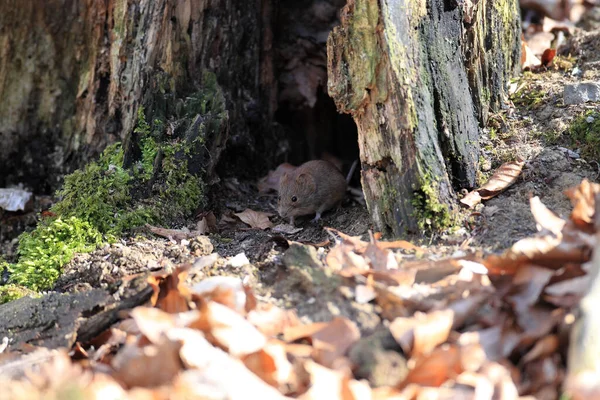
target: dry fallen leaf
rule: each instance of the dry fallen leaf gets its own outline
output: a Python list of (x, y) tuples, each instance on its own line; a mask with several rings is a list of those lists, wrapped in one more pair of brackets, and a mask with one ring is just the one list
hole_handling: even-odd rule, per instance
[(262, 333), (242, 316), (228, 307), (215, 302), (208, 302), (201, 310), (201, 314), (199, 319), (188, 326), (202, 330), (210, 340), (227, 350), (232, 356), (238, 357), (256, 352), (263, 348), (266, 343), (266, 338)]
[[(460, 202), (472, 208), (482, 200), (487, 200), (499, 194), (516, 181), (520, 174), (525, 163), (524, 161), (512, 161), (503, 164), (499, 167), (488, 181), (481, 187), (467, 194)], [(479, 194), (472, 194), (476, 192)]]
[(258, 181), (258, 187), (259, 193), (266, 193), (270, 191), (270, 190), (277, 191), (279, 190), (279, 182), (282, 175), (287, 172), (290, 172), (298, 168), (288, 163), (283, 163), (278, 166), (275, 170), (269, 171), (269, 173)]
[(464, 371), (461, 362), (461, 350), (458, 346), (452, 345), (446, 345), (436, 349), (430, 354), (420, 356), (417, 360), (414, 367), (403, 382), (402, 387), (411, 383), (414, 383), (425, 386), (440, 386), (449, 379), (453, 379)]
[(243, 284), (240, 278), (225, 276), (213, 276), (205, 279), (193, 285), (190, 289), (193, 294), (201, 296), (207, 301), (215, 301), (224, 305), (232, 309), (241, 314), (245, 314), (246, 300), (246, 295)]
[(596, 183), (592, 183), (586, 179), (584, 179), (579, 186), (568, 189), (565, 193), (570, 199), (573, 206), (573, 210), (571, 214), (571, 220), (582, 229), (588, 230), (592, 228), (592, 225), (597, 224), (595, 221), (595, 209), (596, 199), (600, 193), (600, 185)]
[(522, 70), (528, 70), (536, 67), (540, 65), (541, 61), (535, 56), (533, 52), (529, 47), (523, 39), (521, 45), (521, 64)]
[(390, 325), (390, 331), (396, 340), (401, 346), (405, 352), (413, 357), (419, 357), (420, 355), (430, 353), (433, 349), (447, 340), (453, 324), (454, 312), (451, 310), (442, 310), (438, 311), (434, 311), (428, 314), (416, 313), (412, 318), (396, 318)]
[(189, 310), (189, 299), (191, 298), (189, 290), (184, 283), (190, 265), (184, 264), (175, 269), (172, 274), (167, 274), (163, 271), (159, 271), (152, 274), (147, 278), (149, 283), (153, 289), (154, 293), (151, 299), (151, 304), (169, 313), (176, 313)]
[(248, 225), (253, 228), (257, 228), (263, 230), (267, 229), (272, 227), (273, 225), (269, 218), (272, 214), (247, 209), (240, 213), (234, 213), (238, 218)]
[(269, 337), (273, 337), (282, 333), (289, 328), (300, 325), (299, 320), (294, 310), (285, 310), (271, 304), (259, 304), (256, 308), (248, 313), (247, 317), (248, 321), (256, 327), (265, 335)]
[(546, 67), (550, 66), (556, 55), (556, 49), (547, 48), (543, 53), (541, 59), (541, 65), (545, 67)]

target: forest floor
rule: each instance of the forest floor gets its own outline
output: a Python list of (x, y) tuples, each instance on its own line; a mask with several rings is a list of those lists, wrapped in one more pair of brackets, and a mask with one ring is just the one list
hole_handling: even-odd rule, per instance
[[(283, 221), (275, 212), (276, 194), (259, 194), (257, 182), (224, 181), (211, 194), (211, 214), (203, 213), (185, 227), (155, 235), (143, 228), (136, 235), (74, 257), (53, 290), (74, 295), (100, 288), (117, 297), (137, 277), (151, 280), (155, 295), (150, 304), (172, 314), (150, 314), (142, 308), (131, 314), (122, 311), (112, 329), (80, 343), (68, 353), (47, 354), (16, 367), (14, 353), (0, 354), (0, 376), (21, 377), (26, 367), (46, 362), (65, 373), (61, 381), (43, 368), (35, 369), (39, 379), (9, 386), (17, 398), (19, 390), (60, 393), (69, 376), (85, 392), (81, 368), (97, 372), (94, 384), (107, 386), (116, 381), (120, 390), (139, 389), (133, 398), (168, 398), (166, 392), (188, 394), (193, 381), (211, 389), (201, 395), (220, 393), (237, 399), (245, 388), (270, 399), (282, 395), (311, 399), (364, 398), (364, 378), (377, 398), (415, 398), (435, 393), (436, 398), (467, 398), (477, 390), (483, 398), (514, 398), (518, 395), (552, 399), (559, 398), (566, 372), (568, 333), (566, 318), (582, 295), (577, 277), (586, 275), (581, 258), (549, 267), (528, 253), (528, 269), (516, 270), (524, 261), (515, 264), (515, 251), (507, 253), (502, 269), (490, 255), (499, 255), (520, 240), (546, 234), (557, 216), (567, 221), (580, 195), (566, 196), (567, 189), (578, 187), (584, 179), (597, 183), (600, 175), (600, 141), (587, 143), (578, 136), (581, 128), (600, 135), (600, 109), (597, 103), (563, 104), (564, 85), (584, 80), (600, 81), (600, 31), (578, 32), (560, 66), (524, 75), (515, 82), (511, 105), (492, 117), (481, 138), (483, 180), (506, 161), (526, 160), (518, 180), (503, 192), (472, 211), (463, 211), (466, 220), (449, 233), (387, 244), (377, 235), (364, 206), (350, 199), (339, 210), (326, 213), (320, 224), (299, 218), (296, 233), (273, 232)], [(197, 360), (198, 354), (214, 357), (189, 331), (202, 331), (209, 342), (224, 350), (231, 359)], [(557, 215), (544, 214), (548, 227), (531, 213), (533, 196)], [(214, 303), (236, 309), (241, 320), (217, 318)], [(182, 322), (189, 308), (213, 312), (210, 322), (195, 315), (193, 324)], [(240, 360), (262, 380), (258, 383), (230, 360)], [(168, 347), (158, 333), (184, 342), (184, 347)], [(205, 221), (211, 234), (195, 237), (198, 221)], [(234, 215), (253, 210), (250, 226)], [(54, 334), (49, 331), (32, 342), (52, 348), (45, 340)], [(211, 376), (182, 374), (212, 368)], [(155, 346), (158, 356), (135, 350)], [(68, 324), (72, 333), (81, 331), (81, 323)], [(188, 342), (198, 346), (196, 354), (184, 348)], [(130, 372), (143, 365), (145, 378)], [(230, 387), (233, 377), (241, 382), (238, 389)], [(28, 355), (37, 354), (32, 348), (20, 347)], [(256, 337), (278, 337), (274, 343)], [(570, 290), (555, 287), (573, 282)], [(168, 361), (177, 353), (183, 362)], [(269, 221), (265, 224), (263, 212), (272, 214)], [(249, 320), (258, 330), (242, 325)], [(5, 308), (1, 315), (19, 311)], [(200, 289), (201, 282), (213, 282)], [(250, 357), (262, 351), (258, 360)]]

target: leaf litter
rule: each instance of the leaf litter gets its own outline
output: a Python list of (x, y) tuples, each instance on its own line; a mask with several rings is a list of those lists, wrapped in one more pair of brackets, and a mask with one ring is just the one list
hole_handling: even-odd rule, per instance
[[(310, 267), (333, 271), (368, 302), (378, 304), (384, 324), (379, 329), (399, 347), (394, 352), (406, 369), (392, 384), (376, 385), (375, 375), (389, 373), (400, 365), (377, 369), (379, 360), (370, 365), (361, 365), (362, 377), (355, 376), (358, 367), (350, 356), (368, 338), (351, 319), (339, 316), (326, 321), (305, 323), (293, 311), (261, 301), (241, 278), (227, 276), (207, 277), (192, 285), (187, 278), (194, 265), (182, 264), (171, 271), (157, 271), (147, 277), (154, 293), (148, 304), (131, 309), (120, 321), (88, 343), (77, 343), (73, 349), (51, 350), (34, 347), (14, 353), (9, 345), (0, 356), (0, 380), (7, 398), (40, 398), (73, 391), (87, 398), (99, 398), (100, 394), (110, 392), (121, 398), (141, 399), (206, 398), (330, 399), (515, 398), (524, 397), (553, 398), (563, 390), (563, 381), (569, 376), (568, 392), (575, 397), (597, 390), (581, 372), (567, 370), (566, 358), (569, 328), (576, 319), (576, 301), (585, 294), (585, 279), (596, 270), (589, 264), (598, 245), (596, 202), (600, 196), (600, 185), (585, 181), (567, 192), (574, 208), (569, 219), (562, 219), (544, 206), (540, 198), (532, 197), (529, 203), (539, 231), (534, 237), (522, 239), (503, 253), (486, 257), (474, 255), (439, 259), (423, 257), (423, 249), (406, 241), (384, 242), (372, 233), (368, 241), (328, 228), (333, 246), (321, 255), (323, 262)], [(570, 342), (571, 352), (576, 352), (578, 343)], [(297, 250), (308, 245), (295, 244)]]

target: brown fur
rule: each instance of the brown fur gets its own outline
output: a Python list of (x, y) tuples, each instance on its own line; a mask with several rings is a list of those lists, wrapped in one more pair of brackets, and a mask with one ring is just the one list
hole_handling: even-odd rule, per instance
[[(347, 185), (346, 179), (336, 167), (327, 161), (316, 160), (305, 163), (293, 171), (282, 175), (280, 180), (278, 210), (281, 217), (285, 218), (290, 217), (293, 222), (293, 217), (312, 214), (317, 214), (315, 220), (319, 218), (321, 213), (340, 203), (344, 198)], [(291, 201), (295, 195), (296, 201)]]

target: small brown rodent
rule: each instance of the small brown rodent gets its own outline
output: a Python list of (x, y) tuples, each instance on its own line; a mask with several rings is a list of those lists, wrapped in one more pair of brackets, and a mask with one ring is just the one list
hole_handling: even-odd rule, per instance
[(304, 163), (293, 171), (283, 174), (280, 180), (279, 187), (278, 210), (279, 215), (284, 218), (290, 217), (290, 224), (294, 225), (294, 217), (316, 213), (314, 221), (318, 221), (323, 212), (342, 202), (346, 193), (347, 181), (339, 170), (332, 163), (322, 160), (315, 160)]

